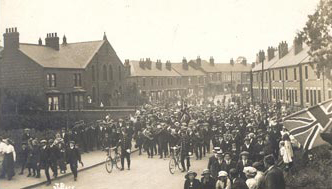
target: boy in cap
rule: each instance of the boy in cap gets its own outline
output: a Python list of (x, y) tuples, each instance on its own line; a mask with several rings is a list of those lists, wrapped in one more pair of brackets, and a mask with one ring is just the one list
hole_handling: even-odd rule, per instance
[(83, 166), (84, 166), (82, 161), (81, 160), (81, 155), (79, 151), (75, 146), (75, 142), (74, 141), (70, 141), (69, 143), (69, 147), (66, 152), (67, 165), (68, 164), (70, 164), (70, 168), (74, 176), (74, 181), (78, 180), (77, 179), (78, 174), (77, 170), (78, 166), (78, 162)]
[(20, 154), (21, 166), (21, 170), (19, 174), (20, 175), (22, 175), (24, 171), (27, 161), (29, 152), (29, 150), (27, 146), (27, 143), (26, 142), (22, 142), (21, 149), (22, 147)]
[(201, 189), (215, 189), (216, 181), (211, 175), (211, 173), (209, 169), (204, 169), (202, 174), (201, 183)]
[(47, 145), (47, 141), (46, 140), (42, 140), (40, 141), (41, 145), (40, 150), (40, 154), (39, 159), (40, 157), (40, 162), (37, 163), (37, 178), (40, 178), (40, 169), (44, 169), (46, 178), (47, 178), (47, 185), (50, 185), (51, 183), (50, 174), (49, 176), (50, 160), (50, 149)]

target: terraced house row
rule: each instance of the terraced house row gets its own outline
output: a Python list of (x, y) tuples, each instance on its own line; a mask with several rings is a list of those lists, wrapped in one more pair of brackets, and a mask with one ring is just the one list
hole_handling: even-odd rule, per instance
[[(323, 73), (317, 73), (317, 64), (311, 62), (309, 54), (308, 55), (309, 47), (299, 38), (295, 38), (292, 47), (289, 48), (287, 42), (283, 41), (278, 46), (278, 48), (268, 47), (262, 70), (262, 63), (257, 60), (252, 70), (253, 78), (253, 96), (255, 101), (260, 102), (275, 102), (279, 101), (283, 104), (301, 107), (307, 107), (315, 105), (332, 97), (332, 86), (331, 81), (326, 78)], [(263, 90), (263, 97), (262, 94), (262, 88)], [(262, 73), (263, 75), (263, 81), (262, 78)]]
[(242, 61), (235, 62), (232, 60), (228, 63), (215, 63), (214, 58), (210, 57), (209, 61), (203, 60), (199, 57), (189, 61), (184, 57), (181, 62), (172, 63), (169, 61), (164, 62), (163, 64), (161, 60), (151, 61), (151, 58), (143, 58), (138, 61), (133, 60), (133, 61), (126, 60), (125, 65), (129, 65), (130, 73), (129, 77), (127, 78), (128, 84), (136, 87), (141, 95), (151, 101), (166, 99), (171, 97), (190, 96), (194, 95), (198, 96), (215, 95), (223, 93), (249, 93), (250, 87), (250, 73), (251, 65), (247, 64), (246, 59), (238, 59)]

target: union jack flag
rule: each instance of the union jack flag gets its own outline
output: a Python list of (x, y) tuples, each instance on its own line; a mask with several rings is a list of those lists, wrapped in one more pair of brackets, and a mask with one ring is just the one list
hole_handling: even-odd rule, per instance
[(315, 106), (305, 109), (293, 114), (288, 116), (284, 118), (284, 126), (289, 130), (290, 134), (294, 136), (301, 144), (305, 150), (309, 150), (313, 148), (328, 143), (324, 140), (323, 140), (320, 134), (332, 129), (332, 100), (328, 100)]

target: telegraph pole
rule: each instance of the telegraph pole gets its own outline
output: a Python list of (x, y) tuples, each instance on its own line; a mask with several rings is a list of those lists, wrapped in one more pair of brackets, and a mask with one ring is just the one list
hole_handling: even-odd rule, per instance
[(262, 65), (261, 76), (261, 103), (263, 106), (264, 100), (264, 66), (265, 54), (264, 50), (260, 50), (262, 51), (259, 51), (259, 63), (260, 61)]

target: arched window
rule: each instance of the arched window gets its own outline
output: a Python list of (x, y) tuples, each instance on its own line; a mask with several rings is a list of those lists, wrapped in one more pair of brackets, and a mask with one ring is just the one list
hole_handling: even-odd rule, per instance
[(92, 81), (95, 81), (95, 67), (93, 66), (91, 67), (92, 77)]
[(119, 79), (120, 81), (122, 77), (121, 74), (121, 68), (122, 67), (118, 66), (119, 75)]
[(107, 81), (107, 69), (106, 65), (103, 65), (103, 80), (106, 81)]
[(113, 80), (113, 72), (112, 65), (109, 65), (109, 80)]

